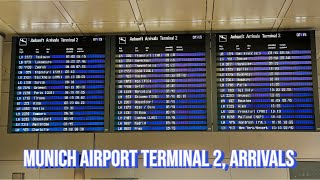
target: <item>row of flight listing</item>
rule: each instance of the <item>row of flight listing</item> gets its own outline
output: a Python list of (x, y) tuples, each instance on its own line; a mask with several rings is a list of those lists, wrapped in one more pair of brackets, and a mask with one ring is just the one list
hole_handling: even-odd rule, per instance
[(263, 32), (264, 36), (246, 36), (246, 33), (228, 33), (215, 35), (215, 44), (212, 55), (206, 34), (185, 34), (173, 35), (173, 38), (143, 38), (149, 36), (116, 36), (109, 40), (114, 43), (114, 48), (108, 49), (108, 38), (92, 37), (78, 37), (75, 41), (50, 42), (39, 40), (46, 37), (16, 37), (13, 42), (13, 48), (9, 119), (10, 132), (91, 132), (146, 131), (251, 131), (263, 130), (274, 131), (315, 131), (317, 122), (317, 90), (317, 81), (313, 76), (316, 71), (314, 63), (314, 31), (298, 32), (278, 32), (276, 36), (267, 36)]

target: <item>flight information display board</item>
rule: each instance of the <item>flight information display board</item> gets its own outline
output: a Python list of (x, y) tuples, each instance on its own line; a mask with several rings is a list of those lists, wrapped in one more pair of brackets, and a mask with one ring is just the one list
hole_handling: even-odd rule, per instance
[(312, 131), (316, 130), (315, 114), (315, 107), (318, 108), (317, 101), (317, 86), (314, 39), (314, 31), (300, 31), (297, 32), (234, 33), (217, 34), (215, 39), (216, 43), (216, 58), (218, 117), (218, 130), (223, 131), (244, 130), (248, 131), (261, 130), (274, 130), (289, 131), (293, 130)]
[(115, 98), (111, 105), (111, 116), (114, 120), (113, 125), (115, 131), (190, 131), (195, 130), (204, 131), (211, 130), (212, 121), (208, 122), (207, 113), (207, 78), (206, 80), (208, 52), (206, 48), (209, 48), (208, 39), (205, 34), (188, 34), (182, 35), (174, 34), (172, 35), (117, 36), (114, 41), (116, 45), (115, 50), (115, 57), (112, 62), (114, 69), (114, 74)]
[(12, 79), (10, 97), (11, 101), (10, 107), (11, 107), (9, 120), (10, 124), (9, 131), (18, 133), (25, 132), (82, 132), (105, 131), (105, 96), (106, 52), (105, 37), (17, 37), (13, 39), (12, 64), (12, 70), (11, 77)]

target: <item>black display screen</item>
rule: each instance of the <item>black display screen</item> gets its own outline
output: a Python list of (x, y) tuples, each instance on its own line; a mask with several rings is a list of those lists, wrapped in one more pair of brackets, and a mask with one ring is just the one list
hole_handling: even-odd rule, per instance
[(115, 88), (115, 94), (114, 105), (110, 104), (114, 109), (114, 131), (172, 131), (195, 130), (204, 131), (208, 130), (207, 111), (207, 81), (206, 77), (207, 69), (207, 62), (206, 39), (205, 34), (190, 34), (180, 35), (175, 34), (171, 35), (160, 35), (116, 36), (115, 41), (116, 45), (115, 50), (114, 69), (115, 78), (114, 82)]
[(316, 81), (313, 77), (316, 71), (315, 68), (314, 32), (310, 31), (301, 31), (297, 32), (234, 33), (216, 34), (216, 57), (218, 116), (218, 130), (223, 131), (244, 130), (248, 131), (255, 130), (281, 130), (288, 131), (293, 130), (314, 131), (316, 127), (315, 118), (315, 103), (317, 95), (314, 90)]
[(106, 56), (105, 37), (20, 37), (13, 39), (12, 68), (12, 88), (10, 97), (11, 101), (11, 107), (9, 120), (11, 132), (72, 132), (105, 131), (105, 81), (106, 65), (105, 60)]

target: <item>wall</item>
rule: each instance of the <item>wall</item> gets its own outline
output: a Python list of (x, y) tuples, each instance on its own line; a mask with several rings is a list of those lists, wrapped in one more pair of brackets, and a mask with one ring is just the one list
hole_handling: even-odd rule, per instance
[[(27, 169), (23, 168), (23, 149), (76, 149), (78, 150), (95, 148), (100, 149), (205, 149), (211, 152), (215, 149), (223, 150), (226, 154), (226, 158), (230, 158), (230, 151), (233, 149), (293, 149), (297, 151), (299, 160), (309, 161), (320, 160), (320, 133), (284, 133), (282, 132), (270, 133), (257, 132), (253, 133), (233, 133), (191, 132), (141, 133), (85, 133), (69, 134), (65, 133), (47, 134), (7, 134), (9, 82), (11, 46), (11, 42), (4, 42), (2, 68), (0, 116), (0, 179), (6, 178), (11, 179), (12, 172), (25, 172), (25, 177), (29, 179), (74, 179), (74, 169)], [(289, 169), (232, 169), (226, 172), (215, 169), (147, 169), (143, 168), (131, 169), (85, 169), (85, 178), (128, 178), (151, 179), (254, 179), (289, 179)]]

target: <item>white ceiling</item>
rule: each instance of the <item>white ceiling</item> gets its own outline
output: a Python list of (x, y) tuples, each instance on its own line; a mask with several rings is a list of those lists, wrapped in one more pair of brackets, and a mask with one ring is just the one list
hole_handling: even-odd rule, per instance
[[(144, 33), (160, 31), (182, 31), (241, 30), (251, 30), (268, 29), (272, 30), (294, 28), (304, 28), (320, 30), (320, 0), (0, 0), (0, 31), (7, 35), (6, 41), (11, 41), (11, 36), (19, 34), (49, 34), (53, 33), (64, 34), (108, 33), (133, 32)], [(320, 33), (317, 32), (317, 40), (320, 45)]]
[(90, 33), (140, 32), (143, 33), (157, 31), (196, 31), (229, 30), (264, 29), (299, 28), (307, 28), (320, 29), (320, 0), (59, 0), (0, 0), (0, 30), (9, 35), (17, 34), (42, 33), (75, 33), (79, 34)]

